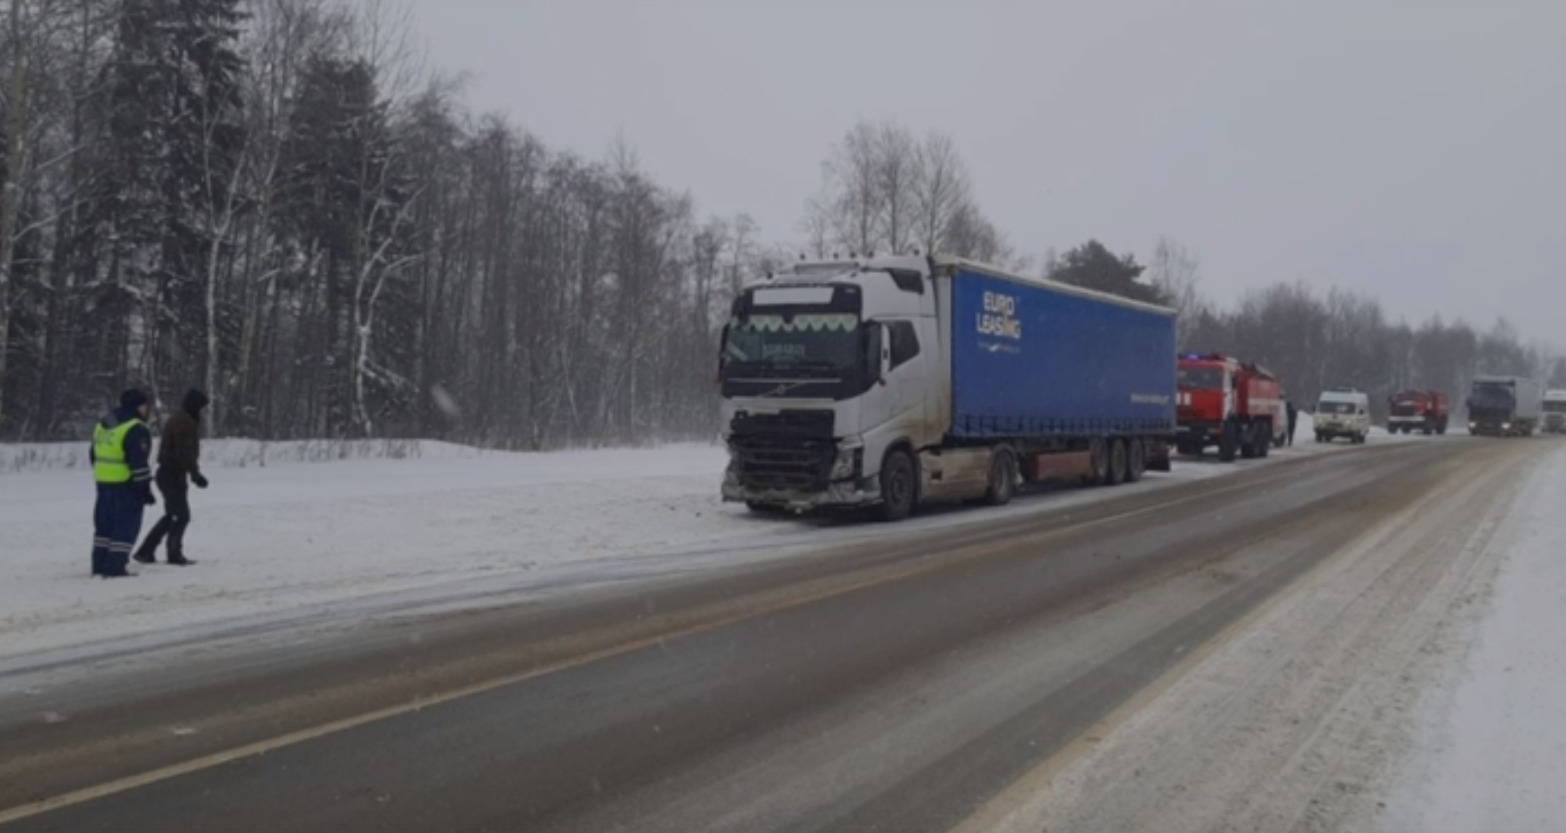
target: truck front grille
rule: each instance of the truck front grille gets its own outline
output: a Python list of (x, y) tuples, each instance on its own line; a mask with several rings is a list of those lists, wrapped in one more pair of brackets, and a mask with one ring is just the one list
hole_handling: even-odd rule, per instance
[(834, 413), (830, 410), (812, 410), (798, 409), (781, 411), (777, 413), (758, 413), (738, 412), (731, 420), (730, 429), (733, 436), (776, 439), (789, 438), (820, 440), (831, 440), (834, 435)]
[(819, 490), (828, 486), (836, 452), (835, 443), (830, 440), (808, 440), (737, 436), (731, 441), (738, 480), (744, 488), (763, 489)]

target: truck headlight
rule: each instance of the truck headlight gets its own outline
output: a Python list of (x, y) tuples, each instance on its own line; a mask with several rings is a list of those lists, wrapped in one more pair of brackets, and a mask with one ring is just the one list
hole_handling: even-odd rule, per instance
[(1475, 422), (1469, 422), (1468, 426), (1470, 430), (1477, 428), (1477, 423)]
[(1502, 430), (1509, 430), (1513, 427), (1511, 423), (1507, 422), (1502, 424)]
[(835, 481), (856, 478), (861, 470), (861, 463), (863, 451), (862, 446), (840, 447), (830, 473), (830, 479)]

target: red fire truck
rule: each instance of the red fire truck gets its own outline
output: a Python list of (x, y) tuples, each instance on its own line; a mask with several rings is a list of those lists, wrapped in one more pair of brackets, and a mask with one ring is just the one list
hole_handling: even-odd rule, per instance
[(1443, 393), (1432, 390), (1406, 390), (1392, 395), (1389, 399), (1389, 411), (1388, 426), (1389, 432), (1410, 434), (1417, 430), (1426, 435), (1434, 433), (1444, 435), (1448, 426), (1449, 412), (1448, 397)]
[(1287, 430), (1287, 413), (1279, 381), (1274, 374), (1252, 363), (1215, 353), (1182, 355), (1178, 361), (1177, 448), (1181, 454), (1199, 456), (1207, 446), (1217, 445), (1220, 460), (1227, 462), (1238, 456), (1247, 458), (1266, 457), (1271, 447), (1284, 444)]

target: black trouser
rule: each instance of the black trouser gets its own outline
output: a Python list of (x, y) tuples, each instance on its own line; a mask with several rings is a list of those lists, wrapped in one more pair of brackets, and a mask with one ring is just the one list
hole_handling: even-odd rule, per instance
[(144, 505), (142, 492), (137, 486), (127, 483), (114, 485), (98, 484), (94, 515), (95, 531), (91, 561), (93, 575), (125, 576), (127, 560), (141, 527)]
[(169, 561), (183, 560), (183, 535), (191, 520), (191, 512), (188, 497), (188, 483), (183, 473), (176, 474), (160, 468), (155, 481), (163, 497), (164, 515), (153, 528), (135, 554), (136, 559), (143, 562), (155, 560), (157, 550), (166, 535)]
[(1296, 430), (1297, 420), (1294, 416), (1288, 419), (1288, 433), (1287, 444), (1292, 446)]

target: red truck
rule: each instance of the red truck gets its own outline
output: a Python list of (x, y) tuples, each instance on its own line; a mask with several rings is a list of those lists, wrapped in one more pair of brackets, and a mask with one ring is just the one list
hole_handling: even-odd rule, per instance
[(1426, 435), (1446, 433), (1449, 417), (1448, 396), (1442, 392), (1431, 390), (1406, 390), (1389, 396), (1388, 432), (1395, 434), (1399, 431), (1409, 435), (1417, 430)]
[(1238, 456), (1249, 458), (1267, 457), (1271, 447), (1284, 444), (1287, 432), (1287, 414), (1278, 377), (1259, 366), (1217, 353), (1181, 355), (1178, 362), (1177, 425), (1177, 450), (1183, 455), (1198, 456), (1210, 445), (1217, 445), (1220, 460), (1227, 462)]

